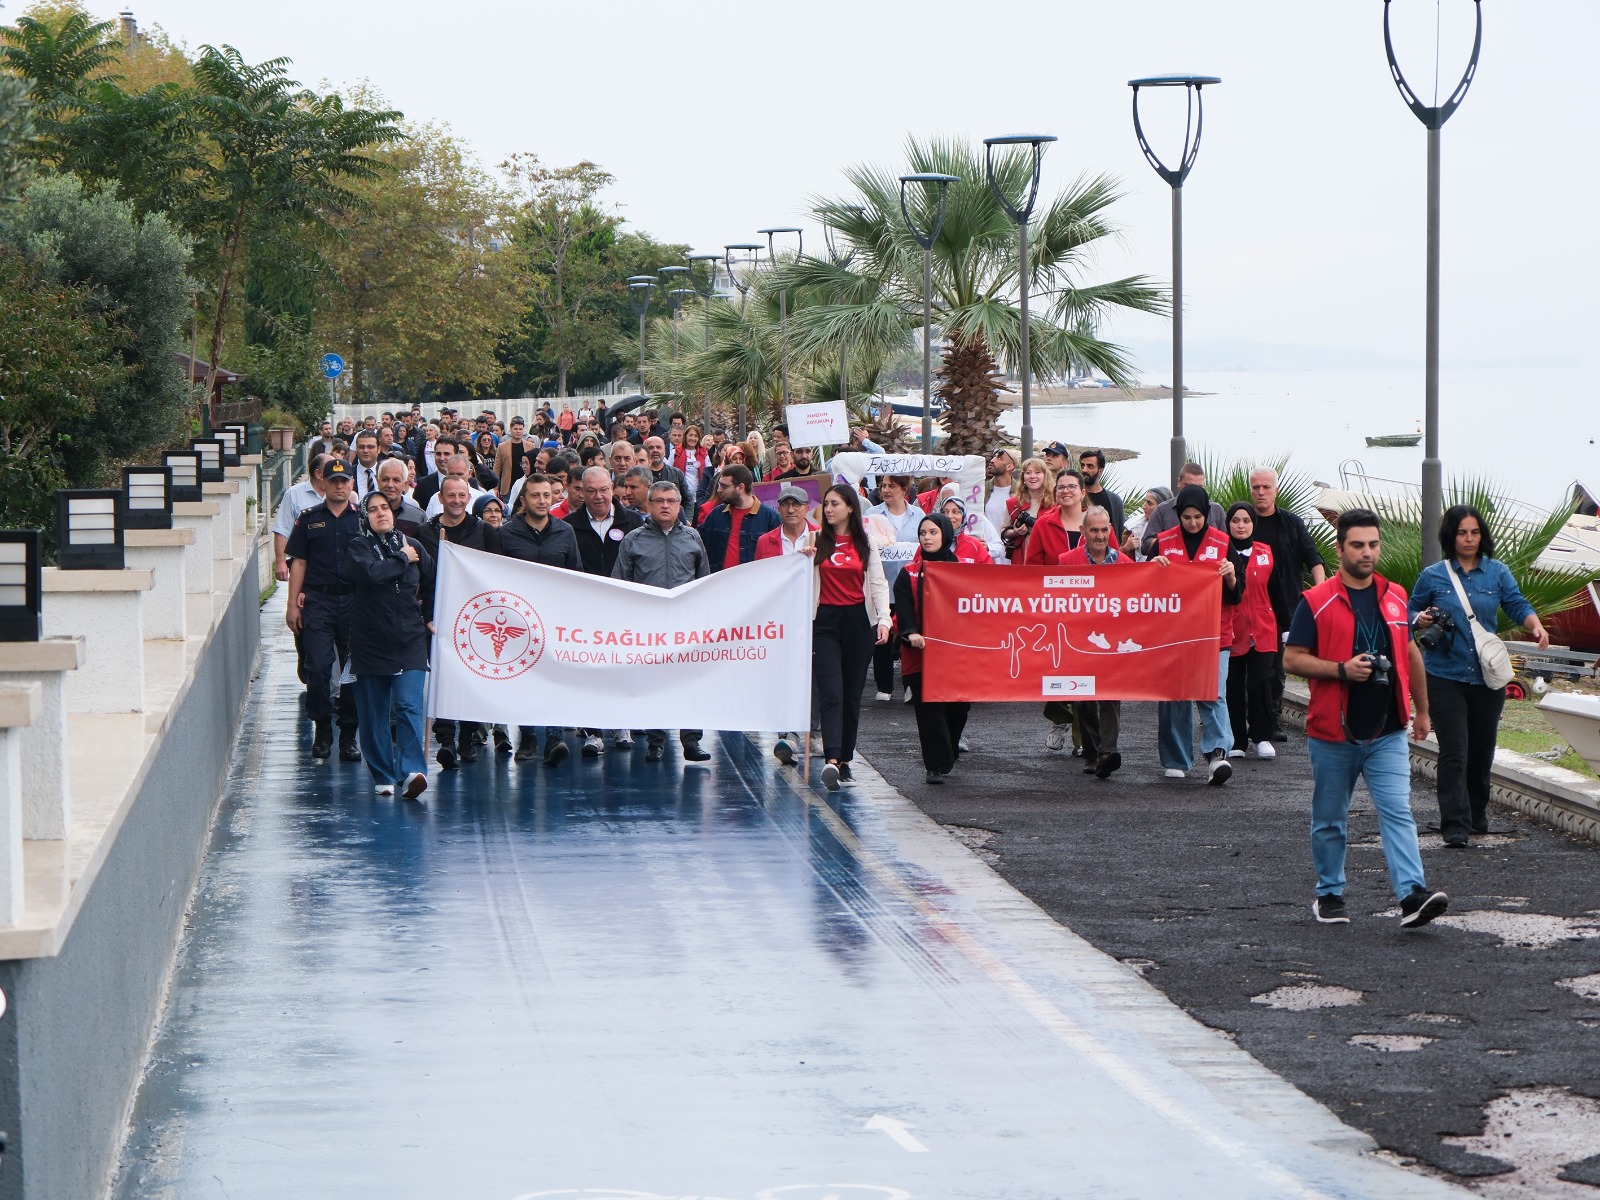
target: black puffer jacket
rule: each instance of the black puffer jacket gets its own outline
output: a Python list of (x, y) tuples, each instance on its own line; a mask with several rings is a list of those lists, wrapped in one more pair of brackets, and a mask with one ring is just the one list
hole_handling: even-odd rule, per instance
[(352, 539), (346, 547), (346, 572), (355, 590), (350, 645), (352, 668), (356, 675), (392, 675), (405, 670), (427, 670), (431, 643), (425, 622), (431, 618), (434, 581), (434, 560), (414, 537), (404, 539), (419, 552), (416, 564), (396, 556), (380, 557), (373, 541), (364, 536)]

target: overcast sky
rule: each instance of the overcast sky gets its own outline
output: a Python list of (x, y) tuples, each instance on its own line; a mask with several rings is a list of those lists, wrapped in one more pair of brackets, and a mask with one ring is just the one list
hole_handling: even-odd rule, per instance
[[(984, 0), (980, 3), (811, 0), (808, 4), (608, 2), (279, 0), (250, 6), (203, 0), (135, 0), (135, 15), (191, 45), (232, 42), (251, 60), (287, 55), (304, 83), (370, 81), (411, 118), (448, 121), (489, 166), (520, 149), (559, 165), (587, 157), (616, 175), (612, 199), (630, 221), (659, 238), (714, 251), (767, 225), (803, 223), (811, 196), (842, 194), (842, 166), (865, 160), (898, 161), (905, 136), (1049, 132), (1061, 138), (1044, 160), (1047, 193), (1085, 171), (1118, 175), (1128, 195), (1113, 211), (1126, 236), (1101, 257), (1094, 277), (1139, 272), (1170, 278), (1169, 191), (1142, 160), (1130, 126), (1128, 78), (1179, 70), (1223, 77), (1207, 94), (1204, 145), (1184, 193), (1188, 332), (1192, 340), (1247, 339), (1417, 360), (1422, 342), (1425, 135), (1387, 75), (1380, 0)], [(1583, 82), (1600, 39), (1600, 5), (1593, 0), (1485, 0), (1485, 45), (1473, 90), (1444, 131), (1444, 344), (1447, 361), (1516, 364), (1561, 357), (1594, 359), (1595, 193), (1600, 82)], [(1471, 0), (1394, 0), (1404, 66), (1419, 90), (1432, 93), (1435, 7), (1442, 4), (1442, 92), (1460, 76), (1470, 43)], [(1128, 340), (1163, 338), (1165, 323), (1135, 317), (1110, 332)]]

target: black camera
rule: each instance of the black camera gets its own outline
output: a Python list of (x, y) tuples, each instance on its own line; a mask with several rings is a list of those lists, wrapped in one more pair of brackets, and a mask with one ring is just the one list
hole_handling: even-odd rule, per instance
[(1426, 610), (1432, 621), (1430, 625), (1418, 631), (1415, 640), (1422, 649), (1428, 651), (1436, 650), (1446, 643), (1457, 628), (1454, 618), (1435, 606)]
[(1391, 681), (1389, 673), (1393, 666), (1392, 661), (1384, 654), (1365, 654), (1364, 658), (1371, 668), (1370, 683), (1381, 687), (1389, 685)]

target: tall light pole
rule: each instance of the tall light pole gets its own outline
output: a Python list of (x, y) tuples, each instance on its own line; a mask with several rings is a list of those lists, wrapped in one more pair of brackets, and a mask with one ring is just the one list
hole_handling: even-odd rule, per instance
[[(1036, 201), (1041, 174), (1043, 148), (1058, 139), (1051, 135), (1009, 135), (984, 139), (986, 176), (992, 193), (1018, 226), (1019, 250), (1020, 333), (1019, 348), (1021, 363), (1022, 409), (1020, 439), (1021, 459), (1025, 461), (1033, 452), (1033, 435), (1031, 398), (1030, 308), (1031, 265), (1028, 248), (1028, 224)], [(1020, 206), (1014, 206), (1002, 190), (996, 176), (992, 159), (993, 146), (1030, 146), (1032, 169), (1026, 197)]]
[[(1182, 204), (1182, 186), (1193, 166), (1199, 150), (1203, 117), (1202, 88), (1222, 82), (1219, 77), (1192, 75), (1166, 75), (1129, 80), (1133, 95), (1133, 118), (1137, 140), (1146, 159), (1171, 189), (1172, 255), (1172, 318), (1173, 430), (1171, 442), (1171, 478), (1175, 481), (1187, 457), (1183, 426), (1183, 403)], [(1178, 166), (1169, 169), (1154, 152), (1143, 130), (1139, 113), (1139, 92), (1142, 87), (1160, 88), (1181, 86), (1185, 89), (1186, 123), (1184, 144)]]
[[(781, 404), (786, 408), (790, 399), (787, 363), (786, 303), (787, 288), (779, 288), (780, 312), (780, 384)], [(803, 231), (798, 227), (770, 227), (756, 231), (767, 236), (769, 264), (776, 268), (775, 236), (794, 234), (797, 241), (795, 254), (797, 259), (803, 252)]]
[(645, 393), (646, 323), (646, 319), (656, 281), (655, 275), (642, 275), (627, 278), (628, 295), (630, 307), (639, 320), (639, 390), (641, 395)]
[(674, 289), (673, 285), (683, 283), (692, 270), (688, 266), (674, 265), (660, 268), (655, 272), (666, 296), (672, 323), (672, 332), (673, 342), (672, 357), (675, 364), (678, 353), (677, 314), (685, 296), (694, 294), (692, 290)]
[[(698, 280), (692, 280), (696, 289), (703, 299), (704, 349), (709, 350), (710, 342), (710, 323), (711, 301), (716, 292), (717, 266), (722, 260), (722, 255), (713, 253), (707, 254), (689, 254), (689, 262), (706, 262), (708, 269), (708, 276), (705, 288), (701, 290)], [(704, 399), (704, 424), (702, 428), (702, 438), (710, 439), (713, 415), (710, 388), (706, 387)]]
[[(725, 245), (725, 264), (729, 279), (740, 295), (740, 314), (742, 319), (745, 313), (746, 298), (752, 283), (752, 274), (758, 262), (762, 247), (755, 243), (735, 243)], [(740, 442), (744, 440), (748, 431), (748, 388), (741, 383), (738, 416), (738, 433)], [(741, 279), (735, 265), (735, 251), (739, 256), (739, 261), (747, 267), (746, 277)]]
[[(932, 452), (931, 377), (931, 296), (932, 246), (941, 231), (945, 214), (948, 185), (960, 181), (959, 177), (947, 174), (923, 172), (900, 176), (900, 207), (909, 232), (922, 248), (924, 256), (923, 300), (924, 316), (923, 341), (923, 395), (922, 448), (924, 455)], [(907, 207), (906, 188), (911, 183), (934, 186), (936, 191), (935, 212), (926, 235), (914, 223)]]
[[(842, 250), (836, 239), (836, 230), (831, 222), (824, 222), (824, 237), (831, 260), (836, 266), (848, 267), (855, 257), (854, 246)], [(839, 400), (848, 405), (849, 396), (848, 375), (848, 347), (845, 341), (841, 340), (839, 350)], [(865, 209), (858, 205), (841, 206), (837, 211), (847, 212), (859, 220)]]
[(1420, 557), (1424, 567), (1440, 560), (1438, 532), (1442, 516), (1442, 464), (1439, 454), (1439, 390), (1441, 130), (1445, 123), (1461, 104), (1475, 76), (1482, 42), (1482, 0), (1473, 0), (1476, 23), (1475, 36), (1469, 63), (1458, 85), (1443, 104), (1425, 106), (1408, 85), (1397, 62), (1390, 32), (1390, 0), (1384, 0), (1384, 42), (1391, 74), (1403, 99), (1427, 130), (1427, 196), (1425, 335), (1425, 384), (1424, 457), (1421, 473), (1422, 520)]

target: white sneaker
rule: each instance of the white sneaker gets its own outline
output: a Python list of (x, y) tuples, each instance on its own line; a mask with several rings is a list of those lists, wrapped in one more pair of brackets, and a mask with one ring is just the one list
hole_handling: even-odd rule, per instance
[(892, 697), (892, 693), (885, 691), (878, 691), (876, 694), (876, 701), (880, 703), (885, 703), (891, 701)]
[(1220, 786), (1224, 784), (1231, 778), (1232, 770), (1225, 756), (1219, 755), (1209, 761), (1208, 772), (1208, 784), (1212, 786)]
[(1187, 777), (1187, 772), (1181, 769), (1175, 768), (1166, 768), (1164, 772), (1165, 778), (1172, 779), (1180, 779)]
[(958, 739), (957, 748), (960, 752), (965, 753), (970, 752), (970, 747), (967, 739), (964, 735)]
[(393, 796), (395, 789), (393, 784), (380, 783), (376, 785), (374, 790), (376, 795), (381, 796)]
[(1226, 757), (1231, 758), (1244, 758), (1246, 753), (1243, 749), (1235, 748), (1230, 748)]
[(422, 793), (427, 788), (427, 779), (425, 774), (421, 772), (415, 772), (407, 777), (402, 793), (403, 798), (407, 800), (418, 800)]
[(1274, 759), (1276, 756), (1276, 751), (1272, 742), (1268, 741), (1261, 741), (1255, 745), (1255, 751), (1257, 759)]
[(903, 703), (908, 705), (913, 703), (913, 696), (909, 689), (906, 689), (903, 697)]
[(1065, 748), (1069, 734), (1068, 726), (1060, 724), (1053, 724), (1051, 729), (1047, 736), (1046, 743), (1047, 749), (1054, 751), (1060, 751)]
[(581, 756), (587, 758), (594, 758), (602, 754), (604, 749), (603, 740), (599, 735), (585, 735), (581, 749)]
[(839, 791), (840, 775), (839, 767), (831, 761), (822, 766), (821, 779), (828, 791)]
[(615, 748), (620, 749), (631, 749), (634, 745), (634, 740), (631, 735), (631, 731), (623, 730), (618, 733), (613, 742)]

